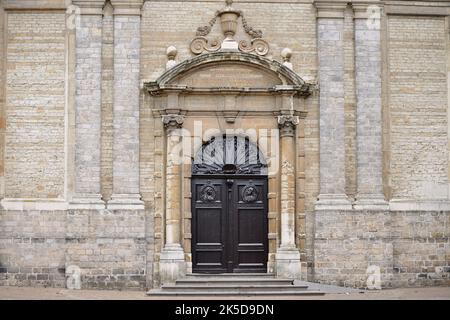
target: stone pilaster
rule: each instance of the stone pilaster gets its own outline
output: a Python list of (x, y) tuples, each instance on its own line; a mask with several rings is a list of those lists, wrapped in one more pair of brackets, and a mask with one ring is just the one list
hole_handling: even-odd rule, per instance
[(114, 9), (114, 75), (113, 120), (114, 134), (113, 157), (113, 193), (107, 207), (113, 209), (143, 209), (144, 205), (140, 195), (139, 180), (139, 87), (140, 61), (140, 32), (142, 0), (129, 0), (117, 1), (113, 0), (111, 3)]
[(75, 192), (70, 203), (70, 208), (85, 208), (100, 209), (105, 207), (104, 202), (101, 198), (100, 169), (101, 131), (101, 77), (102, 25), (102, 9), (105, 1), (73, 1), (73, 4), (80, 8), (80, 15), (76, 20), (76, 88), (75, 103), (76, 107), (75, 118)]
[(165, 201), (165, 243), (160, 256), (160, 273), (162, 283), (171, 283), (186, 273), (186, 264), (184, 258), (184, 251), (181, 245), (181, 186), (182, 180), (181, 175), (183, 155), (179, 151), (179, 147), (182, 142), (182, 134), (180, 130), (184, 120), (182, 115), (176, 114), (162, 115), (162, 119), (166, 132), (166, 172)]
[(280, 192), (281, 198), (281, 241), (280, 245), (277, 249), (276, 258), (276, 273), (278, 277), (285, 277), (300, 278), (301, 272), (300, 254), (295, 242), (295, 205), (296, 201), (295, 178), (295, 129), (299, 121), (298, 116), (286, 115), (277, 116), (280, 130), (280, 143), (281, 153), (280, 157), (281, 165), (281, 188)]
[(382, 183), (382, 137), (381, 72), (381, 43), (380, 20), (368, 15), (368, 6), (372, 3), (365, 1), (361, 3), (352, 3), (355, 14), (354, 18), (355, 30), (355, 66), (357, 109), (357, 200), (354, 205), (355, 209), (367, 209), (384, 210), (388, 209), (388, 205), (384, 198)]
[(346, 2), (336, 1), (322, 1), (316, 0), (314, 3), (317, 9), (318, 50), (319, 62), (320, 110), (320, 192), (316, 206), (316, 210), (334, 210), (339, 209), (346, 210), (352, 208), (351, 203), (345, 193), (345, 139), (344, 96), (344, 11), (347, 6)]

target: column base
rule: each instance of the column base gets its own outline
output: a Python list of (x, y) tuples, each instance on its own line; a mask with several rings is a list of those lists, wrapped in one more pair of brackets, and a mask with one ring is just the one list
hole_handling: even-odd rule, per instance
[(160, 257), (159, 267), (161, 282), (161, 284), (175, 283), (176, 280), (185, 276), (186, 274), (186, 264), (184, 256), (184, 251), (180, 244), (172, 244), (170, 245), (166, 245), (161, 252)]
[(145, 208), (144, 203), (141, 199), (141, 198), (140, 194), (113, 194), (107, 204), (107, 209), (114, 210), (120, 209), (125, 210), (140, 210)]
[(383, 195), (379, 194), (360, 194), (362, 195), (358, 195), (356, 200), (353, 206), (355, 210), (376, 210), (378, 211), (389, 210), (389, 205), (387, 201), (385, 199)]
[(348, 195), (342, 194), (320, 194), (318, 198), (318, 200), (315, 205), (315, 210), (352, 210), (352, 205), (350, 201), (347, 196)]
[(69, 203), (68, 205), (68, 209), (105, 209), (105, 202), (101, 199), (103, 195), (99, 194), (76, 194)]
[(276, 254), (275, 259), (276, 259), (275, 264), (276, 277), (297, 279), (301, 279), (301, 268), (300, 253), (296, 247), (279, 247)]

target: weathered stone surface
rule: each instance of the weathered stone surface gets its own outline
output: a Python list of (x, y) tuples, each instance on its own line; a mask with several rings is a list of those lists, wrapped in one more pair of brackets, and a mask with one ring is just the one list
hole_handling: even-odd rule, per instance
[(448, 199), (448, 121), (447, 117), (448, 107), (447, 71), (448, 47), (444, 39), (448, 38), (448, 29), (445, 25), (443, 17), (390, 16), (388, 20), (389, 32), (388, 45), (389, 57), (389, 91), (388, 95), (390, 120), (390, 185), (392, 198), (409, 199)]
[(5, 114), (6, 118), (5, 149), (5, 196), (13, 198), (64, 198), (64, 146), (65, 92), (65, 15), (59, 12), (25, 13), (8, 13), (7, 23), (6, 82), (6, 107)]
[[(113, 196), (109, 203), (112, 204), (116, 200), (114, 195), (118, 195), (117, 200), (118, 205), (139, 202), (139, 94), (140, 86), (139, 81), (140, 59), (140, 15), (114, 15), (114, 97), (113, 101), (114, 122), (113, 168)], [(127, 195), (130, 195), (130, 199), (126, 201)], [(120, 200), (122, 194), (123, 196), (123, 201)]]
[[(386, 0), (379, 31), (371, 30), (371, 16), (364, 6), (381, 4), (377, 1), (298, 1), (276, 2), (251, 0), (233, 4), (244, 12), (247, 24), (261, 31), (271, 50), (264, 56), (234, 52), (193, 55), (189, 47), (198, 27), (206, 26), (217, 9), (223, 8), (223, 1), (180, 1), (104, 0), (81, 1), (45, 0), (0, 0), (0, 197), (3, 208), (0, 212), (0, 284), (112, 289), (153, 287), (192, 271), (191, 166), (188, 162), (174, 167), (167, 158), (167, 134), (160, 116), (167, 113), (183, 114), (184, 141), (193, 140), (192, 153), (207, 139), (194, 136), (195, 123), (202, 120), (203, 133), (214, 128), (217, 135), (229, 130), (268, 130), (268, 136), (257, 141), (269, 163), (268, 197), (268, 271), (305, 280), (363, 287), (380, 271), (381, 287), (449, 285), (449, 249), (448, 136), (448, 13), (441, 2), (416, 2), (402, 5)], [(75, 209), (68, 204), (74, 192), (85, 197), (83, 205), (103, 196), (112, 210)], [(278, 133), (277, 116), (300, 116), (293, 136), (285, 140)], [(383, 190), (390, 201), (390, 209), (366, 211), (351, 199), (379, 200)], [(176, 63), (164, 76), (169, 46), (177, 47)], [(282, 68), (284, 47), (292, 49), (289, 72)], [(239, 19), (235, 39), (252, 40)], [(206, 35), (210, 40), (224, 36), (219, 22)], [(314, 210), (319, 193), (330, 210)], [(79, 12), (80, 29), (73, 31), (71, 23)], [(75, 270), (80, 270), (80, 281), (76, 280)], [(293, 131), (287, 126), (280, 133)], [(291, 99), (293, 91), (301, 93)], [(151, 84), (157, 79), (168, 81)]]
[(319, 17), (317, 21), (318, 39), (320, 103), (320, 194), (316, 205), (316, 209), (321, 209), (334, 208), (339, 209), (352, 208), (345, 194), (345, 126), (344, 103), (344, 25), (343, 7), (336, 14), (342, 14), (342, 18), (327, 18)]
[(75, 192), (85, 194), (100, 194), (100, 181), (101, 109), (101, 86), (102, 34), (102, 15), (83, 15), (79, 16), (79, 22), (76, 27), (76, 124), (75, 129), (76, 133), (75, 156)]
[(448, 285), (450, 280), (449, 274), (445, 271), (445, 267), (448, 263), (449, 245), (449, 212), (372, 212), (323, 211), (316, 213), (316, 231), (314, 245), (315, 252), (314, 261), (315, 280), (325, 283), (357, 287), (368, 287), (367, 281), (372, 273), (367, 269), (371, 266), (380, 267), (381, 287), (398, 287), (428, 285)]
[(79, 268), (81, 272), (81, 288), (128, 289), (144, 289), (148, 280), (153, 276), (146, 274), (146, 257), (149, 244), (146, 239), (145, 226), (145, 220), (146, 212), (141, 210), (133, 211), (81, 210), (57, 211), (7, 211), (1, 210), (0, 215), (0, 273), (5, 274), (5, 278), (0, 278), (0, 285), (39, 286), (66, 287), (66, 268)]

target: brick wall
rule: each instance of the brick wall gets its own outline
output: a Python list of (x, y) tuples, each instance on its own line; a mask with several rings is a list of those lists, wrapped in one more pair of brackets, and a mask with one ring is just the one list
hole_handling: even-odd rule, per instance
[(151, 281), (151, 274), (147, 275), (146, 269), (148, 245), (145, 232), (146, 228), (146, 211), (112, 211), (104, 210), (96, 211), (80, 210), (58, 211), (4, 211), (0, 212), (0, 285), (66, 287), (66, 269), (74, 265), (81, 269), (81, 288), (118, 289), (145, 289), (147, 280)]
[(40, 12), (38, 13), (8, 13), (6, 89), (7, 93), (6, 108), (5, 183), (5, 197), (63, 198), (64, 189), (64, 139), (65, 75), (65, 13), (54, 13)]
[(135, 289), (144, 289), (146, 285), (146, 257), (147, 251), (145, 233), (145, 211), (140, 210), (108, 211), (110, 210), (92, 211), (87, 210), (74, 211), (70, 210), (67, 215), (66, 254), (66, 267), (73, 265), (80, 267), (82, 271), (82, 288), (114, 289), (120, 288)]
[(398, 287), (436, 285), (450, 285), (450, 212), (353, 212), (317, 211), (316, 216), (316, 226), (314, 244), (314, 281), (330, 284), (363, 288), (367, 287), (367, 280), (371, 272), (369, 266), (375, 266), (380, 268), (382, 287)]
[(390, 184), (393, 198), (447, 198), (448, 153), (447, 138), (448, 125), (447, 118), (447, 55), (445, 22), (443, 17), (389, 16), (388, 25), (388, 46), (389, 90), (388, 94), (390, 118), (390, 146), (391, 158), (390, 169), (391, 173)]

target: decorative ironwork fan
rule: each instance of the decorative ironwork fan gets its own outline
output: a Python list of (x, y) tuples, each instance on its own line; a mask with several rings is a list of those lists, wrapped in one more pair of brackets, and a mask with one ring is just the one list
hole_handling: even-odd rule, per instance
[(203, 145), (196, 155), (193, 163), (192, 170), (192, 174), (246, 174), (267, 175), (267, 164), (263, 155), (260, 151), (257, 146), (250, 142), (248, 137), (231, 135), (223, 135), (225, 136), (214, 137), (209, 141)]

